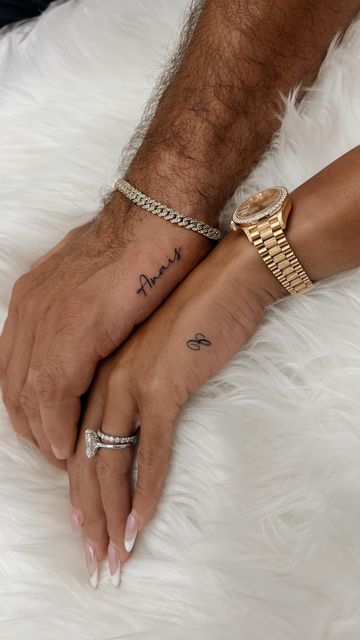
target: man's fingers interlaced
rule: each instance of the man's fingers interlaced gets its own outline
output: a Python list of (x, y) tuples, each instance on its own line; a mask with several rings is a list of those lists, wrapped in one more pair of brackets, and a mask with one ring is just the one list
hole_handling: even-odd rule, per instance
[[(99, 576), (99, 563), (107, 552), (110, 572), (114, 586), (119, 586), (122, 565), (129, 557), (138, 533), (149, 523), (156, 510), (169, 467), (174, 424), (179, 409), (176, 405), (171, 408), (168, 402), (154, 397), (144, 403), (139, 403), (128, 377), (124, 372), (113, 366), (114, 360), (110, 358), (101, 365), (89, 392), (88, 402), (83, 419), (75, 456), (69, 460), (70, 492), (76, 517), (80, 518), (86, 534), (86, 558), (92, 587), (97, 587)], [(87, 458), (85, 451), (85, 429), (102, 432), (101, 445), (92, 458)], [(116, 437), (131, 436), (135, 431), (138, 439), (137, 445), (116, 448)], [(134, 493), (131, 486), (132, 470), (135, 454), (137, 458), (137, 476)]]

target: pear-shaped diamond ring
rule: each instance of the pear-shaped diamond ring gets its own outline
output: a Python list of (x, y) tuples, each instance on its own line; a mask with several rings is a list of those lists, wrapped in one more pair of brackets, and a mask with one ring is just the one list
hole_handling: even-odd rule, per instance
[(116, 449), (122, 449), (134, 445), (137, 440), (137, 430), (131, 434), (126, 436), (117, 436), (106, 434), (99, 429), (95, 431), (89, 428), (85, 430), (85, 446), (86, 456), (90, 458), (94, 457), (99, 448)]

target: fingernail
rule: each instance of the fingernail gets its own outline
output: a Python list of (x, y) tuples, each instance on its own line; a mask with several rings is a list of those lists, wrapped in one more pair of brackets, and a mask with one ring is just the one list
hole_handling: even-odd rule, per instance
[(72, 511), (70, 521), (71, 519), (71, 525), (74, 529), (82, 526), (83, 524), (83, 518), (82, 513), (81, 511), (77, 509), (73, 509)]
[(99, 579), (97, 559), (95, 548), (93, 544), (87, 539), (85, 543), (85, 555), (87, 567), (89, 575), (89, 581), (92, 588), (96, 589), (98, 585)]
[(67, 455), (65, 454), (59, 449), (54, 446), (51, 446), (53, 452), (56, 458), (57, 458), (61, 460), (65, 460), (67, 457)]
[(126, 551), (130, 552), (134, 545), (137, 533), (137, 526), (136, 519), (131, 511), (127, 519), (125, 530), (125, 537), (124, 544)]
[(118, 551), (116, 547), (111, 540), (108, 547), (108, 560), (109, 568), (111, 576), (112, 583), (114, 587), (118, 587), (120, 583), (120, 560)]

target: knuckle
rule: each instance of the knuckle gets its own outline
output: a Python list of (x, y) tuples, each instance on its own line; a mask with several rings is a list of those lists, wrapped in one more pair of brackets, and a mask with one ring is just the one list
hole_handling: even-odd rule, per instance
[(85, 532), (97, 543), (101, 542), (106, 536), (106, 527), (104, 522), (104, 518), (101, 512), (86, 512), (83, 514), (84, 520), (83, 518)]
[(34, 392), (29, 387), (25, 387), (20, 395), (20, 404), (21, 406), (29, 417), (39, 417), (39, 409), (36, 401), (36, 397)]
[(157, 465), (158, 457), (160, 452), (156, 452), (154, 448), (148, 446), (140, 445), (137, 454), (137, 460), (139, 465), (149, 471), (153, 470)]
[(88, 318), (94, 308), (90, 301), (79, 296), (79, 298), (67, 300), (61, 312), (59, 328), (57, 333), (64, 335), (72, 335), (80, 327), (82, 327), (82, 321), (84, 317)]
[(62, 312), (63, 318), (70, 321), (75, 320), (82, 316), (87, 309), (88, 305), (83, 299), (79, 298), (80, 299), (71, 299), (67, 301), (64, 307)]
[(111, 465), (106, 457), (104, 456), (99, 452), (95, 457), (96, 472), (100, 480), (105, 476), (110, 474), (112, 469)]
[[(137, 393), (138, 401), (142, 411), (149, 414), (154, 417), (156, 423), (169, 423), (174, 420), (182, 407), (186, 402), (188, 398), (188, 392), (185, 385), (177, 386), (170, 380), (165, 381), (163, 375), (157, 376), (147, 376), (147, 380), (140, 385), (137, 384)], [(161, 404), (161, 422), (159, 419), (159, 404)], [(164, 392), (165, 387), (168, 391), (165, 395)]]
[(159, 482), (155, 484), (147, 485), (143, 483), (138, 483), (135, 490), (134, 500), (141, 498), (141, 502), (142, 504), (141, 509), (142, 515), (147, 522), (153, 515), (156, 510), (162, 489), (163, 484)]
[(53, 404), (55, 400), (59, 397), (60, 392), (64, 389), (65, 383), (64, 376), (62, 375), (60, 367), (50, 366), (52, 367), (44, 366), (40, 368), (36, 377), (35, 386), (36, 392), (41, 402), (45, 404)]
[[(70, 357), (73, 348), (81, 331), (83, 331), (83, 326), (86, 319), (87, 324), (92, 311), (90, 305), (81, 299), (74, 301), (66, 301), (59, 311), (54, 341), (62, 350), (67, 349)], [(43, 324), (47, 322), (46, 314), (43, 318)]]
[(150, 493), (149, 488), (139, 483), (138, 483), (136, 487), (136, 492), (135, 490), (136, 495), (146, 499), (150, 496)]
[(2, 388), (2, 392), (3, 402), (5, 406), (8, 410), (13, 412), (17, 412), (21, 409), (20, 400), (20, 393), (11, 385), (5, 380)]
[(27, 378), (26, 387), (32, 389), (35, 394), (35, 386), (39, 371), (39, 366), (38, 368), (35, 364), (34, 354), (33, 356), (33, 360), (29, 367)]
[(28, 295), (23, 294), (22, 300), (18, 304), (18, 317), (20, 323), (29, 323), (38, 313), (39, 309), (39, 305), (38, 300), (29, 293)]

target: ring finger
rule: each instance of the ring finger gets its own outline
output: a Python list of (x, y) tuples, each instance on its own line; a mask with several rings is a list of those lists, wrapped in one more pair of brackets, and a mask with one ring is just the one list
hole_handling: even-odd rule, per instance
[[(121, 449), (112, 449), (100, 448), (95, 456), (95, 460), (103, 507), (106, 515), (107, 529), (110, 538), (109, 551), (109, 568), (112, 576), (120, 576), (120, 565), (128, 559), (129, 553), (125, 548), (124, 544), (126, 520), (131, 510), (132, 499), (131, 490), (131, 471), (134, 458), (134, 446), (129, 446)], [(104, 433), (114, 436), (127, 436), (134, 432), (137, 422), (137, 405), (131, 392), (117, 380), (115, 386), (110, 379), (107, 391), (102, 429)]]

